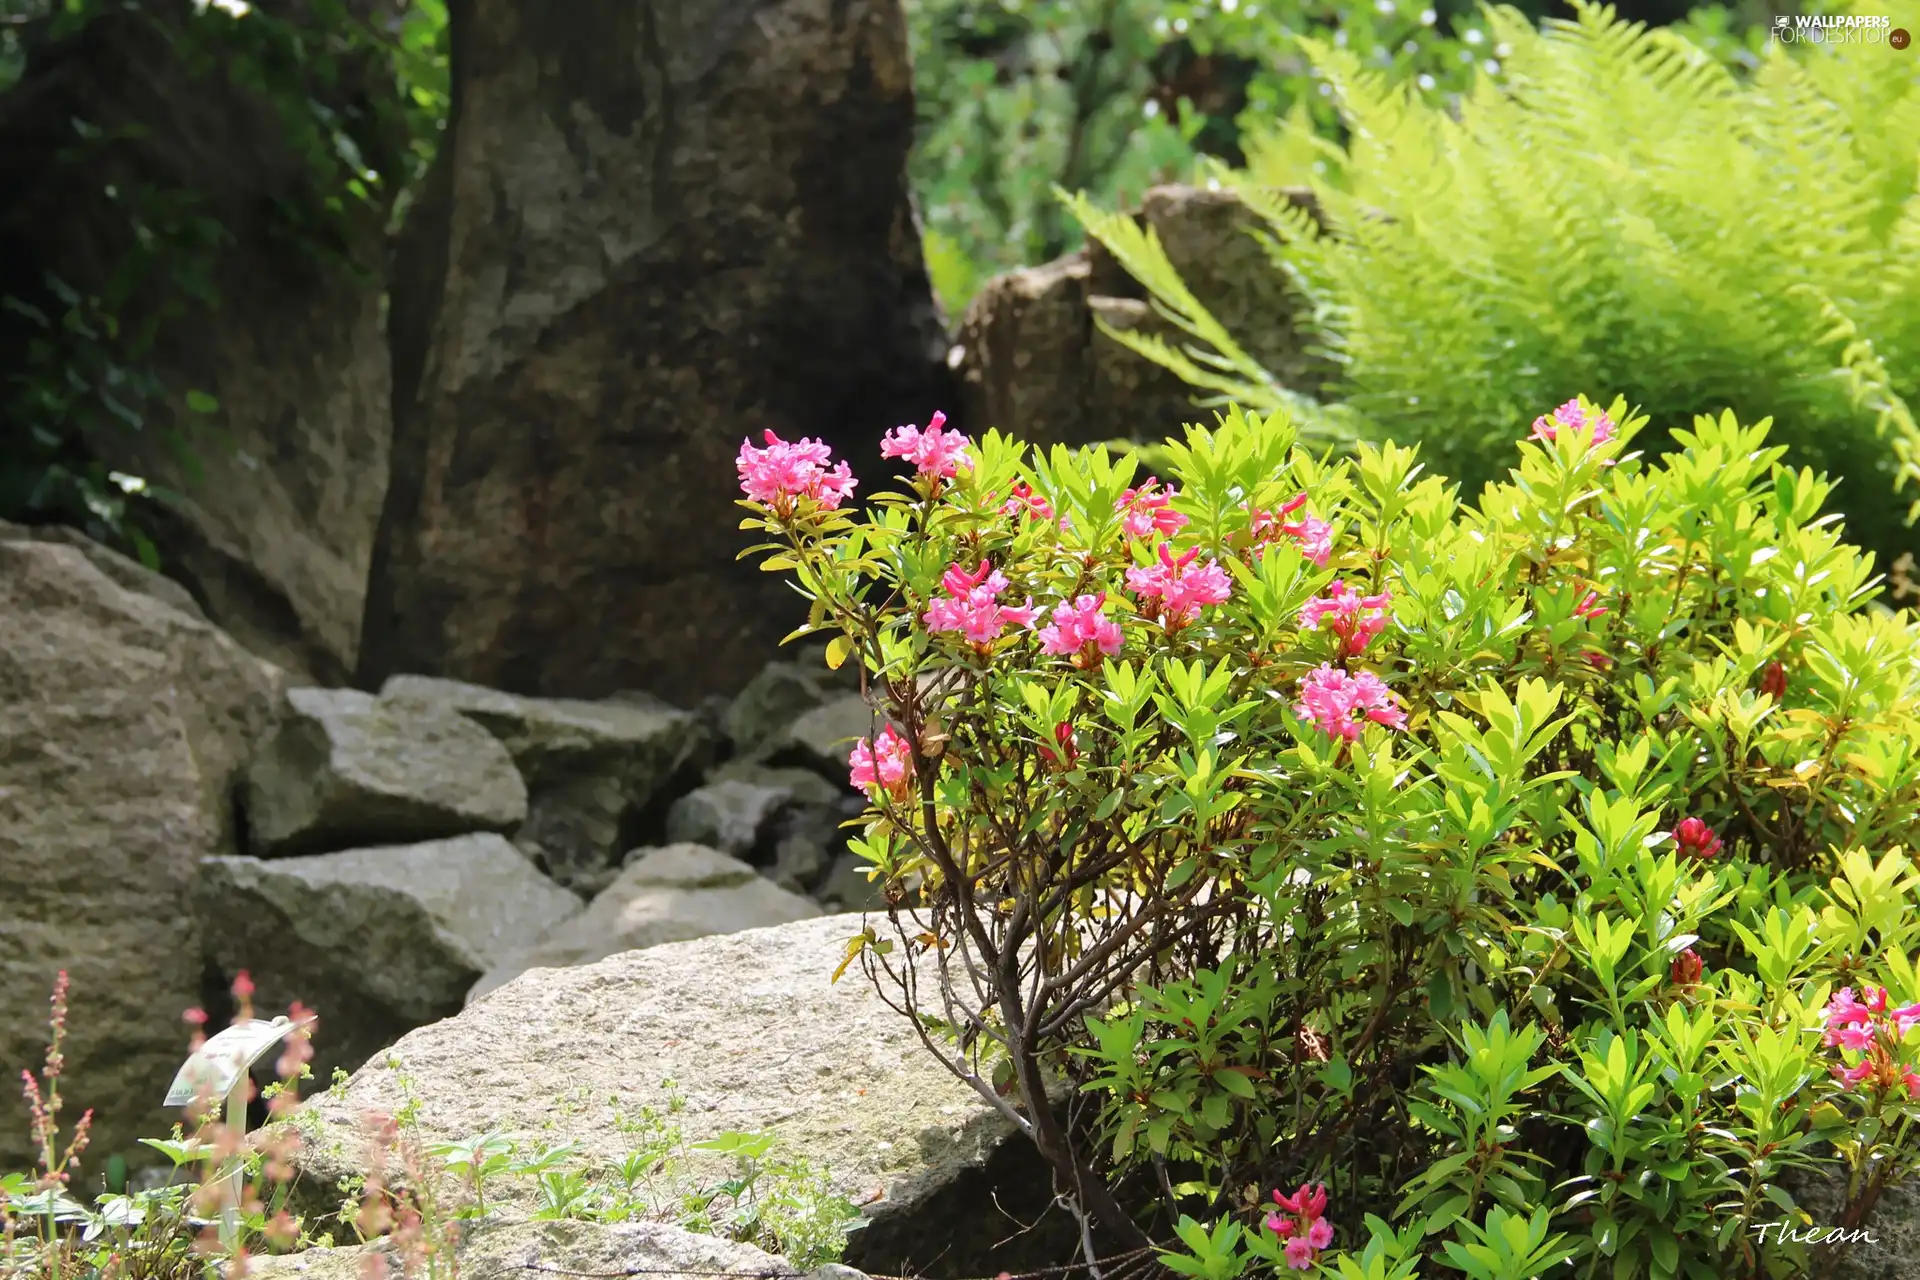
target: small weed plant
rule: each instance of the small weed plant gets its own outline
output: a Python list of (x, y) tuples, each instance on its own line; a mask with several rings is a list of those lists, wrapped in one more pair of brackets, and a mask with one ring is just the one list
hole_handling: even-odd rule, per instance
[(1822, 509), (1834, 481), (1785, 464), (1766, 423), (1700, 416), (1657, 461), (1633, 450), (1646, 419), (1580, 398), (1512, 429), (1509, 473), (1470, 502), (1400, 445), (1367, 445), (1337, 463), (1301, 448), (1287, 416), (1232, 413), (1162, 449), (1159, 478), (1125, 450), (1028, 452), (1005, 437), (900, 427), (882, 449), (913, 467), (909, 486), (849, 512), (856, 477), (815, 441), (744, 443), (738, 463), (756, 551), (812, 600), (806, 632), (830, 631), (829, 663), (858, 662), (875, 719), (849, 764), (873, 803), (857, 846), (888, 888), (888, 917), (851, 940), (841, 972), (857, 963), (946, 1066), (1034, 1140), (1096, 1245), (1158, 1246), (1175, 1270), (1208, 1280), (1279, 1270), (1361, 1280), (1783, 1277), (1823, 1264), (1800, 1201), (1816, 1183), (1838, 1197), (1825, 1229), (1857, 1230), (1920, 1160), (1920, 923), (1920, 627), (1878, 600), (1880, 578)]

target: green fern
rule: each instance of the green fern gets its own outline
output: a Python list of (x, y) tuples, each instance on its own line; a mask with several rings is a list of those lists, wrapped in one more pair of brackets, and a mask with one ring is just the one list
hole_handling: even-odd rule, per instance
[[(1797, 461), (1839, 475), (1853, 537), (1884, 552), (1911, 541), (1891, 492), (1920, 477), (1920, 432), (1909, 404), (1920, 392), (1920, 62), (1880, 45), (1820, 47), (1796, 57), (1774, 48), (1745, 82), (1676, 33), (1617, 21), (1612, 10), (1576, 0), (1577, 20), (1533, 26), (1514, 9), (1487, 9), (1488, 28), (1507, 49), (1500, 76), (1480, 79), (1455, 116), (1429, 106), (1336, 46), (1302, 41), (1352, 129), (1344, 152), (1305, 137), (1302, 119), (1279, 121), (1252, 142), (1245, 171), (1214, 170), (1268, 223), (1268, 253), (1306, 303), (1305, 320), (1340, 366), (1339, 404), (1315, 412), (1351, 432), (1424, 442), (1432, 466), (1475, 485), (1495, 478), (1533, 416), (1574, 395), (1625, 395), (1663, 431), (1730, 407), (1744, 420), (1772, 416)], [(1208, 392), (1270, 410), (1284, 393), (1194, 301), (1148, 235), (1079, 201), (1073, 209), (1190, 339), (1184, 347), (1114, 336)], [(1311, 186), (1325, 216), (1325, 232), (1273, 189), (1286, 184)], [(1920, 0), (1876, 1), (1871, 12), (1920, 28)]]

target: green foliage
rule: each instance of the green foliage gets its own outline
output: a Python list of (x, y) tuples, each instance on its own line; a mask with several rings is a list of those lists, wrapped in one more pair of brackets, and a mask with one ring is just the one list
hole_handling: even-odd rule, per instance
[[(1890, 491), (1920, 474), (1920, 434), (1908, 405), (1920, 387), (1920, 216), (1912, 138), (1920, 124), (1920, 66), (1882, 44), (1769, 51), (1744, 81), (1678, 33), (1615, 22), (1610, 10), (1580, 4), (1578, 22), (1550, 22), (1538, 33), (1514, 9), (1488, 9), (1484, 20), (1508, 56), (1462, 100), (1457, 119), (1406, 92), (1339, 46), (1303, 40), (1353, 132), (1348, 148), (1332, 147), (1296, 122), (1272, 121), (1250, 146), (1246, 170), (1217, 172), (1269, 220), (1274, 261), (1298, 291), (1304, 322), (1317, 331), (1342, 370), (1332, 396), (1320, 415), (1363, 433), (1423, 444), (1432, 463), (1475, 488), (1505, 468), (1511, 423), (1528, 407), (1563, 400), (1580, 386), (1618, 386), (1657, 428), (1646, 444), (1665, 448), (1693, 415), (1730, 405), (1744, 418), (1772, 417), (1797, 461), (1846, 478), (1838, 498), (1856, 538), (1885, 555), (1905, 539)], [(1285, 404), (1277, 386), (1200, 333), (1186, 354), (1134, 348), (1191, 378), (1191, 365), (1225, 355), (1235, 366), (1224, 393), (1262, 408)], [(1129, 265), (1167, 309), (1186, 305), (1162, 255)], [(1288, 182), (1311, 186), (1325, 211), (1328, 231), (1272, 193)], [(1920, 27), (1920, 10), (1895, 5), (1894, 23)]]
[[(157, 558), (135, 515), (139, 502), (167, 496), (138, 477), (114, 473), (97, 458), (101, 442), (132, 431), (154, 434), (192, 471), (196, 451), (228, 446), (214, 427), (220, 406), (201, 389), (165, 385), (150, 364), (155, 336), (218, 304), (214, 283), (230, 234), (207, 210), (203, 192), (144, 181), (110, 185), (102, 194), (126, 229), (122, 255), (85, 287), (52, 275), (22, 282), (0, 299), (0, 323), (15, 355), (0, 376), (0, 519), (68, 521), (155, 564)], [(239, 5), (198, 4), (171, 19), (131, 0), (0, 0), (0, 92), (18, 78), (32, 49), (54, 50), (79, 40), (95, 22), (144, 23), (165, 41), (191, 81), (240, 89), (274, 115), (282, 144), (304, 173), (300, 189), (273, 205), (280, 250), (320, 270), (361, 270), (346, 249), (369, 214), (387, 209), (429, 161), (447, 101), (444, 0), (423, 0), (407, 8), (394, 32), (369, 27), (353, 17), (344, 0), (322, 0), (302, 7), (298, 20)], [(76, 118), (64, 162), (86, 169), (145, 137), (144, 125), (111, 130)], [(373, 92), (336, 93), (347, 77), (373, 68)], [(383, 73), (391, 73), (394, 96), (380, 93)]]
[[(1836, 1181), (1836, 1228), (1867, 1226), (1882, 1191), (1920, 1170), (1920, 639), (1920, 619), (1884, 608), (1869, 562), (1821, 512), (1833, 485), (1731, 413), (1696, 419), (1657, 460), (1637, 448), (1649, 425), (1616, 399), (1605, 415), (1586, 401), (1545, 440), (1526, 439), (1530, 405), (1506, 428), (1508, 475), (1469, 504), (1404, 446), (1363, 444), (1337, 462), (1304, 451), (1284, 414), (1226, 417), (1162, 449), (1172, 486), (1143, 481), (1137, 457), (1095, 449), (1034, 455), (992, 433), (858, 517), (804, 497), (805, 467), (772, 471), (775, 498), (745, 503), (768, 560), (814, 601), (808, 629), (839, 633), (828, 660), (857, 659), (878, 710), (853, 764), (873, 803), (859, 849), (887, 880), (890, 919), (850, 941), (847, 957), (920, 1025), (943, 1064), (1031, 1136), (1083, 1211), (1120, 1236), (1155, 1234), (1175, 1271), (1212, 1280), (1287, 1263), (1264, 1193), (1325, 1186), (1323, 1267), (1350, 1280), (1620, 1276), (1711, 1280), (1801, 1275), (1809, 1255), (1783, 1228), (1808, 1222), (1795, 1197), (1811, 1178)], [(1049, 1123), (1048, 1078), (1063, 1076), (1100, 1109), (1084, 1134)], [(1118, 625), (1067, 636), (1076, 609)], [(946, 626), (963, 605), (975, 632)]]
[(1487, 29), (1470, 13), (1445, 4), (1430, 8), (1410, 0), (1343, 4), (1328, 12), (1298, 0), (1269, 5), (1166, 0), (914, 0), (909, 9), (921, 127), (911, 170), (926, 228), (926, 252), (938, 295), (955, 316), (991, 274), (1048, 260), (1080, 243), (1080, 233), (1051, 196), (1056, 187), (1088, 192), (1103, 205), (1125, 204), (1154, 184), (1188, 178), (1201, 154), (1241, 158), (1239, 116), (1292, 111), (1324, 131), (1339, 129), (1324, 86), (1301, 55), (1299, 37), (1313, 30), (1337, 31), (1346, 48), (1443, 103), (1465, 88), (1492, 48)]
[[(1331, 82), (1306, 51), (1309, 38), (1326, 39), (1438, 110), (1454, 110), (1479, 76), (1499, 68), (1508, 51), (1486, 19), (1464, 0), (1271, 0), (912, 0), (908, 7), (921, 124), (910, 170), (925, 223), (925, 251), (936, 292), (952, 316), (996, 273), (1049, 260), (1080, 243), (1080, 230), (1050, 196), (1055, 187), (1085, 193), (1104, 207), (1124, 207), (1152, 184), (1190, 179), (1203, 156), (1238, 166), (1246, 160), (1246, 127), (1286, 119), (1300, 128), (1291, 162), (1328, 171), (1317, 145), (1347, 136)], [(1684, 27), (1715, 57), (1733, 67), (1757, 63), (1771, 9), (1746, 0), (1737, 10), (1711, 4), (1692, 10)], [(1520, 5), (1531, 19), (1547, 11), (1539, 0)]]

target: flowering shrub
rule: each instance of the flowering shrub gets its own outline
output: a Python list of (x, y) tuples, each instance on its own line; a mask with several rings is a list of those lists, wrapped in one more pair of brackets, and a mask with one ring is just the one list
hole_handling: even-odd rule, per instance
[(1699, 1278), (1790, 1274), (1808, 1261), (1795, 1198), (1810, 1177), (1838, 1182), (1840, 1230), (1868, 1223), (1881, 1191), (1920, 1165), (1914, 902), (1920, 783), (1920, 631), (1875, 601), (1878, 578), (1821, 510), (1831, 482), (1781, 465), (1765, 424), (1702, 417), (1657, 464), (1631, 451), (1644, 420), (1582, 401), (1514, 429), (1515, 467), (1471, 504), (1393, 444), (1332, 465), (1298, 449), (1286, 418), (1231, 415), (1166, 447), (1170, 475), (1142, 481), (1136, 457), (1093, 450), (1034, 456), (998, 435), (928, 452), (907, 493), (882, 493), (863, 518), (799, 490), (746, 502), (769, 569), (793, 574), (835, 663), (858, 661), (876, 718), (852, 768), (873, 803), (859, 848), (888, 887), (889, 917), (847, 950), (950, 1068), (1032, 1137), (1097, 1241), (1158, 1246), (1182, 1273), (1225, 1280), (1257, 1267), (1375, 1280), (1457, 1272), (1486, 1280), (1595, 1275)]

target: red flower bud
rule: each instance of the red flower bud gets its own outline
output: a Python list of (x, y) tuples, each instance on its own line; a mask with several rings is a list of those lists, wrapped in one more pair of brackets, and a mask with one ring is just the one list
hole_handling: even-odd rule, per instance
[(1689, 817), (1682, 820), (1670, 834), (1682, 858), (1699, 859), (1711, 858), (1721, 850), (1722, 842), (1715, 832), (1697, 817)]
[(1774, 661), (1767, 664), (1762, 673), (1760, 683), (1760, 690), (1768, 695), (1776, 701), (1782, 700), (1788, 685), (1786, 667), (1780, 661)]
[(1676, 985), (1684, 988), (1693, 986), (1700, 982), (1704, 971), (1704, 963), (1701, 957), (1689, 947), (1677, 954), (1672, 964), (1670, 975), (1672, 982)]

